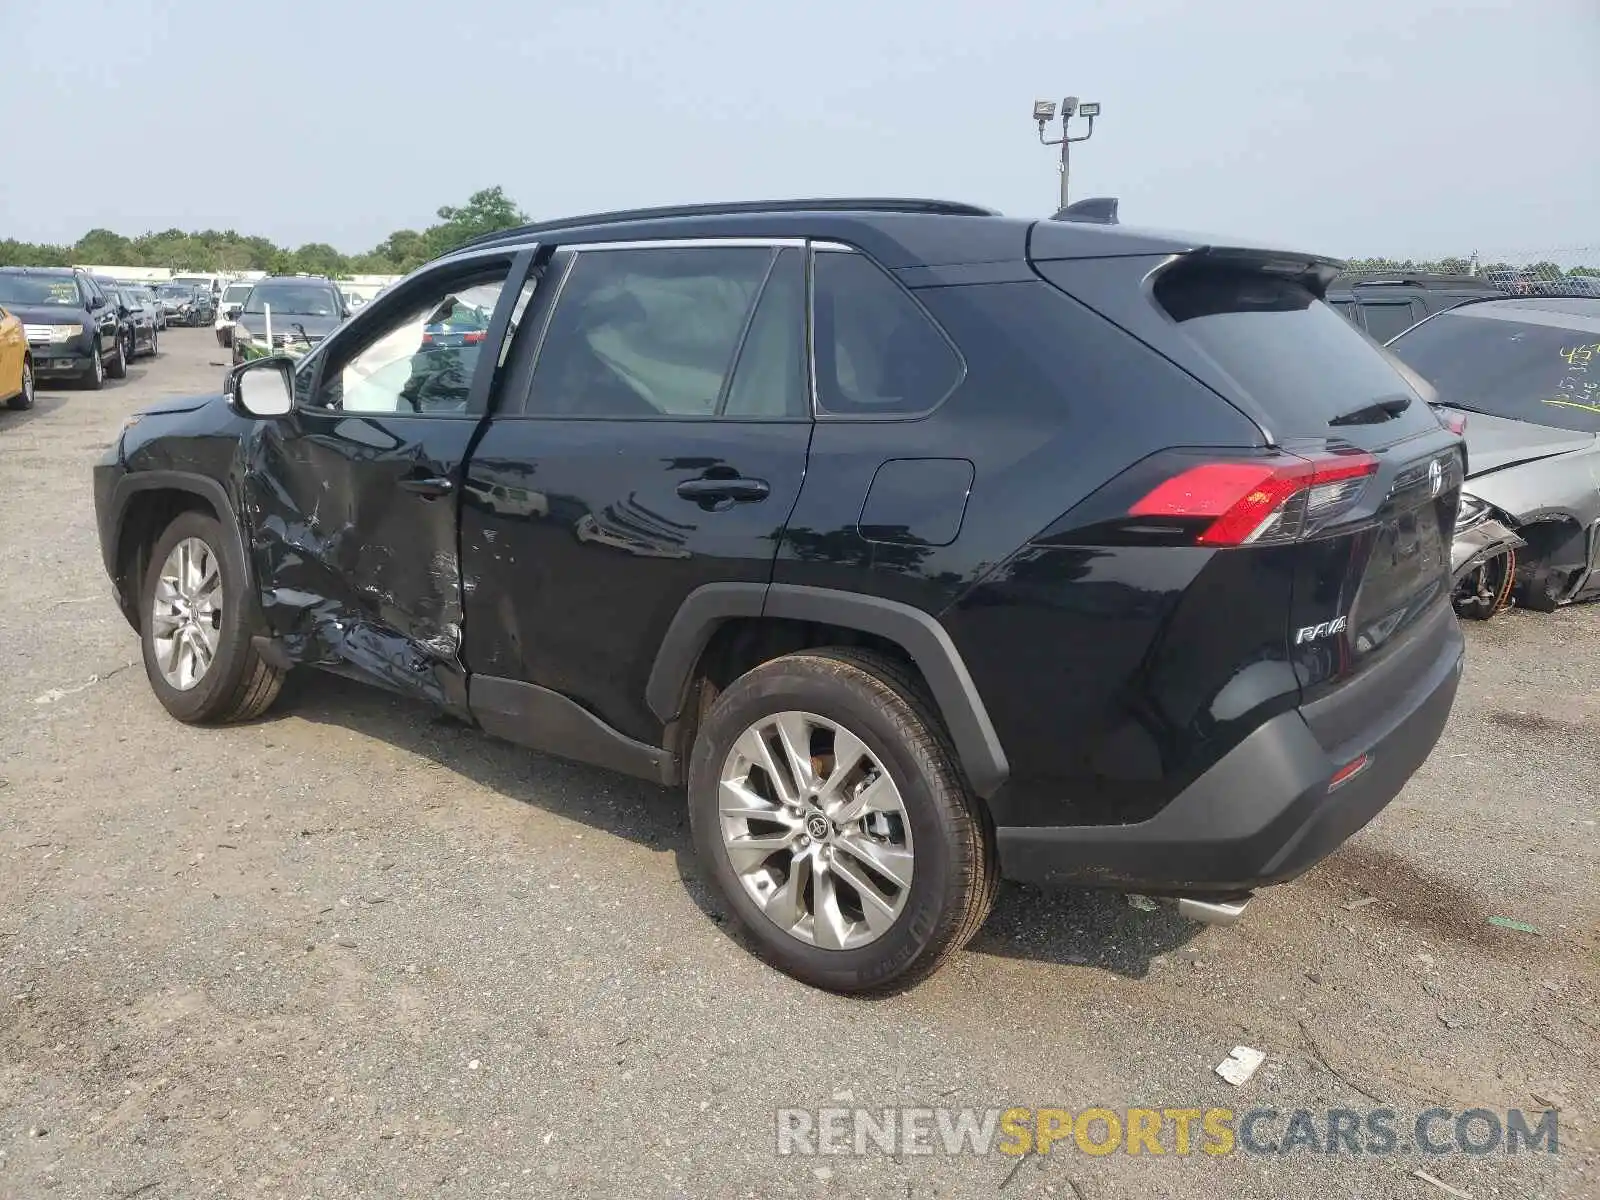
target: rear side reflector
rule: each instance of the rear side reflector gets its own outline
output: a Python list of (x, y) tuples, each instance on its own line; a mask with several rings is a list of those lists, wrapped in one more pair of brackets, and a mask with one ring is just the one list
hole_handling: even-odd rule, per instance
[(1328, 785), (1328, 790), (1332, 791), (1358, 774), (1368, 766), (1371, 760), (1370, 755), (1364, 754), (1358, 758), (1338, 769), (1331, 778)]
[(1288, 542), (1307, 536), (1356, 504), (1368, 480), (1377, 472), (1378, 460), (1364, 453), (1318, 455), (1307, 457), (1282, 453), (1263, 458), (1200, 463), (1157, 485), (1128, 510), (1135, 517), (1203, 518), (1210, 521), (1195, 539), (1198, 544), (1219, 547)]

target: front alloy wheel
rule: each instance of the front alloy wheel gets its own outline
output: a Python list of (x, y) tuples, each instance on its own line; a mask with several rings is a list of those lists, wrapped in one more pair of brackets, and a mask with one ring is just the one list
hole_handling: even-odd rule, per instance
[(223, 595), (220, 562), (209, 546), (197, 537), (187, 537), (174, 546), (161, 567), (154, 592), (151, 615), (151, 630), (157, 664), (165, 681), (177, 691), (189, 691), (201, 681), (217, 656), (223, 617)]
[(262, 658), (254, 643), (247, 571), (236, 536), (228, 534), (212, 515), (191, 510), (179, 514), (152, 545), (141, 587), (141, 639), (147, 678), (161, 703), (177, 719), (192, 723), (249, 720), (265, 712), (278, 695), (285, 673)]
[(911, 890), (915, 854), (903, 800), (893, 780), (863, 741), (839, 723), (810, 713), (788, 711), (762, 718), (744, 730), (725, 760), (720, 783), (720, 828), (727, 855), (746, 893), (775, 925), (800, 941), (826, 949), (845, 950), (868, 945), (884, 934), (900, 916)]

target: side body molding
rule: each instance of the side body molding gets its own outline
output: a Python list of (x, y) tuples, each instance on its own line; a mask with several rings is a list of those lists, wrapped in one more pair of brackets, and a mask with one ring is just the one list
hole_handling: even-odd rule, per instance
[(647, 703), (664, 724), (678, 716), (691, 671), (719, 623), (730, 618), (760, 616), (833, 625), (880, 637), (903, 648), (921, 671), (948, 729), (963, 768), (974, 791), (986, 798), (993, 796), (1009, 776), (1009, 765), (986, 709), (963, 660), (944, 628), (928, 613), (894, 601), (861, 594), (800, 585), (711, 584), (691, 592), (669, 627), (653, 666), (647, 687)]

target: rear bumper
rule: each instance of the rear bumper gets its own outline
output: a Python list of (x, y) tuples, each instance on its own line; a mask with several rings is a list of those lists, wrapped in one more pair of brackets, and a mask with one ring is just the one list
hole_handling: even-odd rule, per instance
[[(1296, 877), (1320, 861), (1366, 824), (1395, 797), (1437, 743), (1453, 704), (1463, 663), (1463, 640), (1448, 605), (1441, 605), (1419, 650), (1318, 703), (1266, 721), (1150, 820), (1123, 826), (999, 827), (997, 834), (1003, 877), (1052, 885), (1108, 886), (1149, 893), (1194, 896), (1231, 895)], [(1366, 766), (1330, 790), (1336, 770), (1368, 754)]]

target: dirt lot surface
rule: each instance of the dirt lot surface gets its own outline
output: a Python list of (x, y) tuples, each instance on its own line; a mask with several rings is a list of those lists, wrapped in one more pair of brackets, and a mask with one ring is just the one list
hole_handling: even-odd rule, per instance
[[(1342, 851), (1303, 879), (1262, 895), (1239, 927), (1207, 930), (1107, 895), (1008, 889), (974, 945), (914, 992), (867, 1003), (817, 994), (769, 970), (744, 950), (694, 870), (679, 796), (506, 746), (408, 703), (331, 678), (307, 677), (266, 720), (240, 728), (190, 729), (166, 717), (146, 685), (134, 635), (111, 602), (96, 542), (88, 469), (133, 409), (165, 395), (215, 389), (223, 371), (210, 330), (170, 331), (161, 356), (101, 391), (46, 391), (32, 413), (0, 415), (0, 1197), (690, 1196), (1035, 1197), (1572, 1197), (1600, 1195), (1600, 841), (1600, 605), (1544, 617), (1515, 613), (1470, 629), (1467, 677), (1444, 741), (1398, 801)], [(995, 1107), (1395, 1108), (1403, 1145), (1417, 1111), (1560, 1107), (1560, 1154), (1171, 1154), (1089, 1156), (1066, 1142), (1049, 1155), (777, 1156), (775, 1109), (836, 1104)], [(1266, 1051), (1266, 1064), (1239, 1089), (1212, 1071), (1236, 1044)], [(1283, 1139), (1287, 1118), (1260, 1127), (1258, 1141)]]

